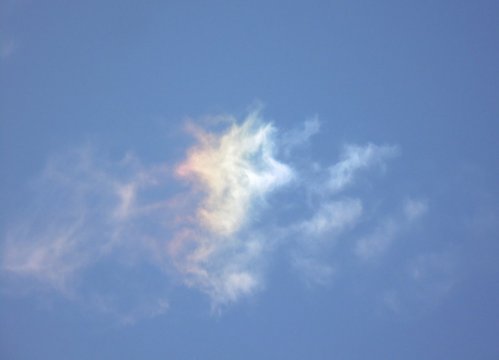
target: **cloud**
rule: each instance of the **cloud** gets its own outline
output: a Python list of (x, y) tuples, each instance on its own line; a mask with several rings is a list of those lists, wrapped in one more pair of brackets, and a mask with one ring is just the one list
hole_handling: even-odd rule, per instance
[(121, 325), (126, 326), (130, 326), (144, 319), (150, 319), (164, 315), (170, 310), (170, 304), (168, 299), (160, 296), (151, 298), (145, 299), (131, 306), (125, 306), (115, 297), (104, 296), (100, 294), (92, 297), (90, 301), (91, 305), (96, 308), (102, 313), (112, 316)]
[(319, 133), (321, 124), (317, 116), (310, 119), (306, 120), (301, 128), (292, 130), (284, 133), (281, 138), (280, 144), (281, 144), (283, 152), (287, 155), (294, 149), (308, 143), (311, 137)]
[(320, 261), (313, 257), (308, 257), (301, 256), (293, 258), (293, 265), (298, 272), (303, 278), (308, 285), (315, 285), (326, 286), (330, 284), (336, 272), (333, 266), (332, 266)]
[[(314, 135), (320, 135), (320, 124), (317, 118), (305, 121), (301, 129), (279, 134), (278, 129), (255, 109), (239, 122), (234, 116), (212, 117), (207, 129), (191, 123), (186, 128), (196, 142), (176, 164), (144, 165), (137, 156), (130, 153), (113, 162), (89, 146), (51, 158), (39, 182), (33, 208), (17, 225), (11, 228), (3, 244), (2, 267), (5, 273), (19, 277), (36, 280), (65, 293), (83, 288), (99, 309), (110, 314), (117, 314), (123, 320), (163, 313), (169, 307), (164, 284), (182, 284), (207, 294), (214, 309), (233, 303), (266, 287), (265, 267), (281, 249), (292, 249), (291, 265), (305, 276), (310, 284), (327, 284), (336, 272), (336, 267), (320, 259), (323, 245), (355, 228), (362, 220), (365, 204), (362, 198), (341, 196), (341, 192), (372, 168), (385, 166), (386, 161), (399, 153), (398, 147), (389, 145), (346, 145), (337, 163), (310, 170), (294, 164), (294, 153)], [(100, 291), (92, 280), (103, 269), (113, 268), (126, 275), (127, 282), (142, 282), (133, 276), (145, 267), (154, 269), (154, 274), (160, 279), (154, 287), (144, 289), (134, 304), (121, 305), (115, 298), (126, 295), (127, 287), (123, 289), (110, 278)], [(356, 254), (362, 258), (374, 257), (384, 252), (400, 229), (395, 220), (388, 219), (357, 243)], [(412, 199), (405, 203), (402, 217), (404, 222), (410, 223), (422, 215), (427, 209), (426, 202)]]
[(275, 159), (275, 128), (261, 119), (258, 111), (254, 111), (240, 124), (234, 123), (222, 134), (208, 133), (198, 128), (191, 127), (191, 131), (196, 137), (198, 144), (188, 151), (188, 156), (176, 169), (176, 175), (192, 184), (197, 192), (201, 193), (202, 197), (195, 206), (195, 220), (185, 225), (170, 248), (170, 253), (174, 258), (179, 269), (188, 275), (188, 282), (196, 284), (208, 293), (216, 303), (224, 303), (237, 300), (240, 295), (250, 293), (259, 287), (257, 276), (249, 269), (256, 262), (262, 245), (260, 241), (251, 240), (243, 231), (253, 220), (257, 211), (266, 205), (266, 199), (268, 195), (292, 181), (295, 176), (291, 167)]
[(133, 155), (128, 154), (117, 163), (98, 161), (99, 156), (88, 146), (62, 155), (53, 157), (47, 165), (41, 177), (34, 184), (35, 194), (32, 205), (25, 217), (10, 228), (3, 244), (1, 264), (4, 272), (26, 279), (34, 279), (67, 295), (75, 293), (75, 285), (81, 282), (83, 273), (100, 262), (114, 262), (114, 257), (123, 252), (129, 259), (131, 254), (146, 253), (149, 239), (157, 234), (162, 227), (157, 221), (165, 214), (166, 205), (164, 201), (144, 202), (143, 190), (157, 187), (165, 176), (164, 166), (143, 167)]
[[(316, 239), (324, 239), (330, 242), (346, 231), (352, 230), (361, 222), (364, 210), (364, 206), (362, 200), (358, 198), (337, 199), (341, 194), (345, 190), (356, 181), (360, 176), (365, 177), (368, 170), (377, 167), (385, 167), (386, 161), (399, 154), (399, 147), (391, 145), (377, 145), (369, 143), (365, 145), (351, 144), (343, 146), (339, 161), (325, 168), (321, 166), (316, 166), (312, 177), (305, 181), (305, 186), (316, 199), (311, 203), (312, 213), (311, 217), (303, 221), (297, 226), (307, 245), (303, 255), (304, 259), (309, 258), (311, 252), (321, 252), (320, 245)], [(392, 220), (387, 220), (357, 242), (355, 252), (358, 257), (366, 259), (375, 257), (385, 251), (398, 231)]]
[(212, 232), (223, 236), (235, 234), (246, 222), (253, 207), (264, 201), (266, 195), (277, 188), (290, 182), (293, 177), (293, 172), (290, 167), (276, 160), (274, 154), (275, 146), (274, 137), (275, 129), (271, 124), (262, 122), (259, 118), (259, 112), (252, 112), (241, 125), (233, 123), (226, 133), (219, 136), (212, 133), (206, 133), (199, 129), (193, 130), (199, 144), (189, 151), (187, 159), (177, 167), (177, 174), (182, 178), (188, 179), (203, 191), (206, 195), (197, 211), (198, 220), (201, 224)]
[(418, 255), (411, 261), (408, 267), (408, 275), (413, 280), (428, 291), (420, 295), (425, 296), (440, 296), (445, 294), (451, 289), (455, 282), (455, 269), (457, 260), (455, 254), (450, 251), (443, 251), (439, 252), (431, 252)]
[(355, 252), (358, 257), (364, 260), (368, 260), (379, 257), (386, 252), (388, 248), (394, 240), (399, 231), (399, 225), (392, 219), (387, 219), (377, 226), (372, 233), (360, 239), (357, 243), (355, 248)]
[(348, 145), (344, 147), (341, 159), (339, 162), (329, 168), (329, 179), (327, 183), (327, 189), (331, 192), (335, 193), (341, 191), (349, 185), (353, 183), (358, 172), (369, 168), (375, 165), (383, 165), (384, 161), (397, 155), (400, 152), (396, 146), (385, 145), (379, 146), (371, 143), (364, 146), (354, 145)]
[(59, 290), (63, 290), (68, 279), (72, 277), (76, 271), (82, 267), (86, 261), (86, 255), (78, 249), (80, 240), (77, 234), (84, 220), (80, 218), (64, 224), (60, 224), (54, 229), (48, 230), (41, 234), (36, 234), (31, 230), (23, 231), (23, 233), (11, 234), (7, 237), (7, 246), (4, 252), (3, 261), (3, 266), (4, 270), (24, 276), (31, 276), (37, 279), (50, 284)]
[(10, 39), (5, 39), (2, 41), (0, 41), (0, 59), (5, 60), (6, 60), (12, 56), (16, 51), (18, 47), (17, 43), (14, 40)]
[(321, 204), (319, 208), (311, 218), (301, 223), (300, 227), (305, 234), (317, 236), (327, 233), (334, 232), (339, 232), (349, 227), (352, 227), (362, 214), (362, 202), (358, 199), (345, 199), (347, 200), (332, 201)]
[(401, 214), (394, 216), (390, 216), (381, 221), (371, 233), (363, 237), (357, 241), (355, 249), (355, 254), (360, 258), (364, 260), (369, 260), (378, 258), (386, 252), (398, 235), (406, 231), (422, 216), (428, 211), (428, 206), (426, 200), (409, 199), (404, 202)]
[(428, 209), (428, 204), (426, 200), (408, 199), (406, 201), (404, 205), (404, 212), (405, 216), (408, 221), (413, 221), (417, 219), (426, 213)]
[(437, 305), (449, 294), (459, 281), (457, 271), (457, 267), (458, 259), (453, 248), (442, 251), (427, 252), (412, 257), (406, 264), (404, 271), (400, 271), (400, 277), (398, 286), (394, 288), (384, 291), (381, 297), (382, 304), (397, 315), (404, 316), (430, 309)]

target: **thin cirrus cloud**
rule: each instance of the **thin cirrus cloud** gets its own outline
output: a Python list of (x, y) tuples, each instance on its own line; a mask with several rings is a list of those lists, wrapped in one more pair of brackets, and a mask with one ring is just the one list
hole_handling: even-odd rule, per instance
[(392, 288), (384, 291), (380, 297), (381, 304), (390, 311), (399, 315), (404, 314), (410, 314), (416, 311), (420, 312), (438, 305), (452, 290), (459, 280), (457, 269), (458, 258), (454, 248), (450, 248), (445, 250), (435, 251), (420, 254), (411, 259), (408, 263), (406, 269), (401, 269), (400, 274), (403, 285), (396, 288)]
[(347, 199), (345, 200), (333, 201), (321, 204), (316, 212), (310, 219), (303, 221), (300, 225), (302, 231), (306, 234), (315, 236), (332, 232), (339, 232), (343, 230), (347, 227), (352, 227), (362, 214), (362, 202), (358, 199)]
[[(188, 128), (197, 143), (186, 151), (186, 157), (177, 164), (145, 166), (137, 157), (129, 154), (117, 163), (102, 161), (89, 146), (51, 160), (39, 182), (35, 208), (15, 226), (10, 228), (4, 243), (2, 266), (4, 273), (34, 280), (66, 293), (75, 291), (76, 285), (89, 276), (90, 269), (113, 263), (130, 267), (148, 266), (156, 269), (158, 276), (168, 279), (167, 283), (180, 283), (207, 294), (214, 306), (231, 304), (265, 287), (265, 265), (285, 247), (294, 248), (291, 264), (313, 275), (313, 283), (326, 284), (335, 272), (332, 265), (319, 261), (304, 244), (319, 243), (340, 237), (362, 221), (365, 204), (359, 197), (342, 197), (341, 192), (374, 167), (383, 165), (400, 152), (397, 147), (386, 145), (346, 145), (338, 163), (312, 170), (320, 173), (320, 182), (308, 180), (312, 175), (293, 163), (293, 154), (314, 135), (320, 133), (320, 123), (317, 118), (305, 122), (303, 127), (280, 134), (274, 125), (264, 119), (258, 110), (254, 110), (241, 122), (227, 116), (225, 129), (215, 132), (192, 125)], [(375, 238), (384, 231), (396, 235), (388, 226), (364, 238), (353, 251), (361, 258), (377, 247)], [(425, 205), (415, 200), (405, 206), (405, 217), (412, 222), (427, 210)], [(294, 220), (284, 224), (280, 216), (290, 201), (297, 208)], [(149, 295), (158, 299), (147, 303), (161, 304), (161, 311), (150, 310), (148, 314), (163, 313), (168, 307), (163, 293)], [(316, 194), (317, 187), (321, 190), (318, 198), (311, 202), (299, 199), (296, 194)]]
[(357, 241), (355, 249), (355, 253), (361, 260), (370, 261), (379, 258), (386, 253), (396, 238), (402, 233), (406, 231), (428, 211), (428, 204), (426, 200), (416, 199), (407, 199), (404, 203), (401, 213), (394, 216), (389, 216), (379, 222), (375, 229), (371, 232)]
[(395, 156), (398, 154), (399, 150), (396, 146), (391, 146), (383, 145), (381, 146), (370, 143), (364, 146), (354, 145), (349, 145), (345, 146), (343, 152), (341, 160), (337, 163), (329, 168), (329, 179), (327, 185), (328, 190), (332, 192), (339, 192), (352, 183), (355, 179), (358, 173), (371, 167), (377, 165), (382, 165), (386, 160)]
[(146, 239), (148, 235), (147, 229), (164, 206), (161, 202), (143, 204), (140, 198), (143, 189), (158, 186), (160, 178), (164, 176), (164, 169), (160, 167), (144, 168), (134, 156), (128, 154), (117, 164), (99, 161), (89, 146), (52, 158), (49, 162), (40, 178), (34, 183), (35, 193), (31, 210), (17, 225), (10, 228), (7, 234), (3, 250), (2, 267), (9, 273), (31, 277), (62, 292), (70, 292), (72, 284), (81, 271), (120, 249), (128, 247), (136, 241), (134, 234), (139, 233), (139, 239)]
[(16, 42), (12, 39), (0, 39), (0, 59), (2, 60), (6, 60), (13, 56), (16, 51), (18, 46), (17, 46)]

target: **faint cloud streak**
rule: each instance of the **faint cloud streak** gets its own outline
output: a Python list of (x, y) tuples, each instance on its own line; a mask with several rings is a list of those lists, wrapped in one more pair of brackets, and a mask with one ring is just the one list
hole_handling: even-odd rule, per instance
[(397, 155), (399, 152), (398, 147), (385, 145), (379, 146), (371, 143), (365, 146), (351, 145), (345, 145), (341, 159), (339, 162), (329, 168), (329, 178), (327, 186), (328, 190), (335, 193), (340, 191), (354, 182), (355, 177), (359, 171), (361, 171), (375, 165), (382, 165), (384, 161)]

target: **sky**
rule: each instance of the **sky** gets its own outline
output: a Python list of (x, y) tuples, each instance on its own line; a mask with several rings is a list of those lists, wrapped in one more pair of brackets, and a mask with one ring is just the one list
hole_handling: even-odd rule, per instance
[(499, 140), (499, 3), (495, 1), (174, 1), (53, 1), (1, 0), (0, 9), (0, 358), (5, 359), (499, 359)]

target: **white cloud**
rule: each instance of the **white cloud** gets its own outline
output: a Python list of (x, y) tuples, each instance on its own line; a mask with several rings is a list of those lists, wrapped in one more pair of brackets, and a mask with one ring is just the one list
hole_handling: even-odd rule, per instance
[(399, 227), (395, 221), (391, 219), (388, 219), (383, 222), (370, 234), (360, 239), (357, 243), (355, 248), (355, 252), (358, 257), (367, 260), (380, 256), (389, 248), (399, 230)]
[(428, 204), (426, 200), (409, 199), (405, 201), (404, 207), (404, 211), (405, 215), (408, 220), (409, 221), (413, 221), (419, 218), (423, 215), (428, 211)]
[(320, 261), (313, 257), (308, 257), (301, 256), (293, 258), (293, 265), (306, 282), (307, 284), (312, 285), (316, 285), (325, 286), (330, 284), (336, 272), (333, 266), (332, 266)]
[(354, 182), (355, 177), (359, 171), (363, 170), (375, 165), (381, 165), (388, 159), (397, 155), (399, 151), (397, 147), (385, 145), (381, 146), (373, 144), (368, 144), (364, 146), (352, 145), (345, 146), (341, 157), (341, 161), (329, 168), (329, 179), (327, 185), (328, 190), (334, 193), (338, 192)]
[(260, 242), (249, 242), (242, 232), (254, 218), (255, 210), (265, 206), (266, 197), (272, 192), (290, 182), (294, 176), (292, 169), (287, 165), (278, 161), (275, 157), (274, 127), (261, 119), (258, 112), (253, 112), (240, 124), (234, 123), (222, 134), (207, 133), (197, 128), (193, 129), (199, 143), (189, 151), (187, 159), (177, 167), (177, 174), (191, 182), (204, 196), (196, 206), (196, 217), (193, 222), (186, 224), (170, 247), (170, 253), (174, 258), (178, 268), (187, 275), (189, 282), (197, 285), (209, 294), (215, 303), (226, 303), (236, 300), (242, 295), (250, 293), (258, 288), (258, 278), (250, 268), (258, 261)]
[(97, 308), (102, 313), (107, 314), (116, 319), (119, 324), (125, 326), (130, 326), (142, 320), (155, 318), (166, 314), (170, 308), (170, 304), (166, 297), (155, 297), (151, 299), (144, 299), (138, 303), (128, 308), (125, 307), (115, 299), (100, 295), (95, 296), (89, 301), (93, 307)]
[(50, 160), (42, 176), (35, 184), (34, 205), (27, 213), (26, 218), (11, 227), (3, 244), (1, 263), (2, 269), (9, 274), (26, 279), (33, 279), (69, 295), (76, 291), (75, 286), (81, 283), (82, 274), (94, 265), (102, 261), (113, 262), (112, 258), (123, 251), (128, 258), (133, 254), (147, 253), (148, 236), (162, 226), (150, 226), (156, 218), (164, 216), (165, 212), (164, 208), (155, 203), (143, 203), (141, 191), (155, 185), (165, 173), (163, 167), (144, 168), (139, 162), (128, 155), (125, 159), (118, 163), (96, 161), (98, 157), (87, 147), (67, 154), (54, 157)]
[(6, 246), (3, 253), (3, 266), (4, 270), (24, 276), (31, 276), (43, 282), (47, 283), (61, 291), (66, 291), (66, 285), (68, 280), (72, 278), (77, 271), (87, 262), (88, 255), (79, 248), (80, 239), (78, 233), (81, 229), (84, 220), (81, 218), (68, 223), (60, 224), (55, 228), (40, 234), (34, 229), (19, 229), (16, 234), (11, 233), (6, 240)]
[(452, 281), (449, 281), (454, 272), (456, 260), (455, 255), (448, 251), (443, 252), (434, 252), (422, 254), (412, 260), (408, 267), (408, 274), (415, 282), (424, 283), (437, 282), (441, 285), (446, 285), (442, 288), (448, 288)]
[(309, 142), (310, 138), (318, 133), (319, 133), (321, 124), (317, 116), (307, 120), (303, 123), (303, 127), (299, 129), (295, 129), (284, 133), (281, 139), (280, 144), (284, 153), (287, 155), (291, 152), (290, 151)]
[(384, 292), (381, 298), (383, 305), (393, 312), (400, 316), (405, 316), (409, 315), (430, 309), (439, 304), (452, 290), (458, 282), (457, 269), (457, 258), (455, 253), (451, 250), (424, 253), (412, 258), (406, 265), (405, 271), (400, 271), (401, 277), (398, 284), (393, 288)]
[(335, 232), (340, 232), (346, 228), (351, 227), (357, 222), (362, 213), (362, 202), (358, 199), (346, 199), (348, 200), (332, 201), (321, 204), (319, 209), (315, 213), (312, 218), (301, 223), (300, 227), (305, 234), (318, 236), (326, 233)]
[[(310, 262), (313, 257), (312, 252), (317, 258), (325, 244), (321, 239), (327, 239), (329, 244), (342, 233), (354, 229), (359, 222), (363, 214), (363, 204), (360, 198), (336, 200), (337, 196), (350, 185), (354, 183), (366, 170), (375, 166), (381, 167), (385, 166), (385, 162), (399, 153), (397, 146), (386, 145), (380, 146), (370, 143), (365, 145), (346, 145), (338, 162), (327, 168), (325, 177), (322, 166), (316, 166), (310, 184), (306, 183), (305, 187), (310, 187), (311, 193), (319, 196), (312, 203), (313, 215), (308, 219), (301, 222), (297, 227), (299, 231), (305, 238), (302, 242), (302, 255), (295, 253), (295, 265), (302, 263), (301, 269), (311, 269), (313, 263), (319, 270), (321, 262)], [(378, 256), (385, 252), (393, 240), (398, 228), (390, 218), (381, 224), (371, 233), (362, 238), (356, 243), (355, 252), (359, 258), (370, 259)]]
[(1, 41), (0, 44), (0, 59), (5, 60), (9, 58), (14, 54), (17, 49), (17, 44), (14, 40), (10, 39), (6, 39), (8, 40)]
[(355, 247), (355, 253), (360, 259), (367, 260), (377, 258), (384, 254), (389, 248), (397, 237), (407, 230), (428, 211), (427, 200), (410, 199), (405, 201), (401, 213), (394, 216), (388, 217), (381, 221), (371, 233), (358, 240)]
[(194, 132), (200, 144), (190, 150), (188, 157), (177, 169), (177, 175), (190, 180), (198, 186), (206, 195), (197, 211), (198, 220), (211, 231), (223, 236), (234, 234), (244, 225), (252, 208), (263, 201), (268, 193), (292, 180), (293, 173), (290, 167), (278, 161), (274, 156), (275, 145), (274, 140), (275, 129), (272, 125), (261, 120), (258, 112), (252, 112), (241, 125), (233, 123), (226, 133), (219, 135), (211, 133), (206, 133), (197, 128)]
[(400, 313), (402, 310), (402, 303), (401, 301), (399, 292), (393, 289), (384, 292), (380, 297), (381, 303), (387, 308), (394, 313)]

